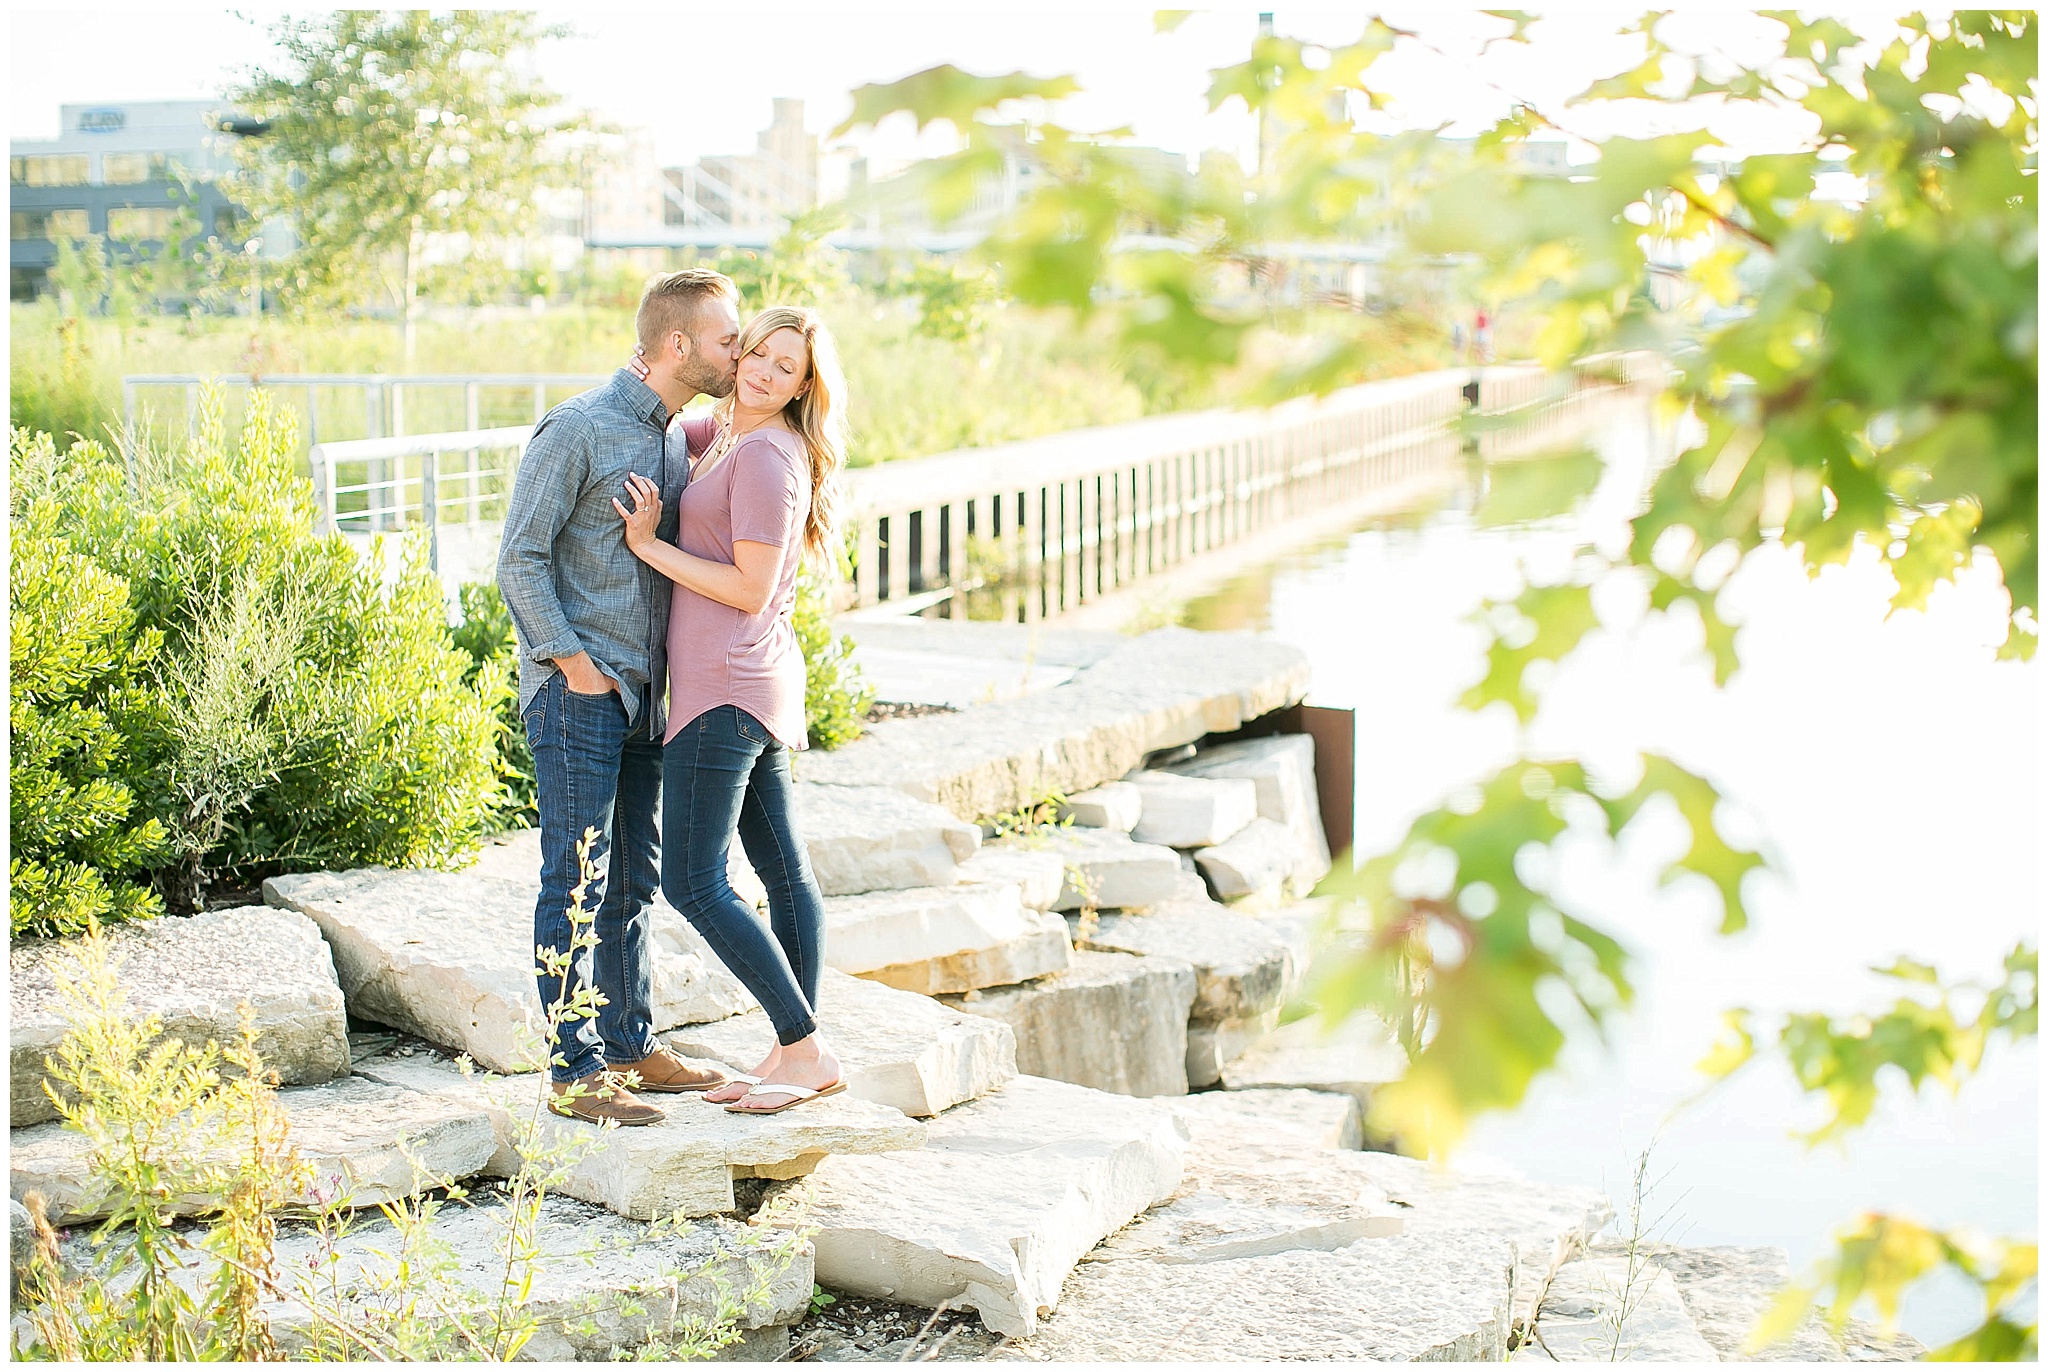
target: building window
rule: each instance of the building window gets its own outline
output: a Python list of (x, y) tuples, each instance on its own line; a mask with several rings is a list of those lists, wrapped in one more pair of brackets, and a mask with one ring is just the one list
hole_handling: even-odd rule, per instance
[(108, 210), (108, 237), (115, 241), (134, 243), (168, 239), (171, 225), (171, 210), (161, 207), (121, 207)]
[(241, 237), (241, 217), (235, 207), (230, 205), (216, 206), (213, 215), (213, 234), (224, 241), (239, 242)]
[(56, 209), (52, 210), (14, 211), (10, 213), (10, 236), (13, 241), (52, 240), (82, 238), (89, 232), (88, 213), (83, 209)]
[(167, 156), (159, 153), (107, 153), (102, 156), (102, 183), (108, 185), (130, 185), (168, 178)]
[(12, 267), (10, 278), (10, 300), (22, 302), (33, 301), (42, 292), (47, 280), (47, 271), (39, 267)]
[(47, 186), (73, 186), (87, 184), (89, 179), (89, 158), (81, 155), (51, 155), (10, 157), (10, 178), (12, 184), (36, 187)]

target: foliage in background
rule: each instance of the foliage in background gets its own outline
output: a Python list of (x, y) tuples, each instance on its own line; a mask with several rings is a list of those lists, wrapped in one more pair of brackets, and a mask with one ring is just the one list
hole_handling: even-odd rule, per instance
[[(956, 212), (1019, 132), (1035, 140), (1049, 175), (983, 247), (1015, 298), (1109, 318), (1121, 338), (1200, 372), (1238, 363), (1256, 322), (1234, 273), (1259, 274), (1265, 243), (1356, 237), (1398, 225), (1418, 256), (1464, 255), (1490, 304), (1517, 304), (1543, 321), (1534, 346), (1550, 366), (1617, 349), (1657, 349), (1671, 368), (1666, 420), (1687, 412), (1703, 432), (1658, 475), (1624, 549), (1581, 549), (1564, 584), (1531, 586), (1480, 613), (1495, 639), (1469, 707), (1508, 706), (1526, 728), (1541, 707), (1541, 681), (1597, 627), (1595, 581), (1632, 584), (1638, 607), (1695, 621), (1718, 683), (1740, 666), (1716, 593), (1747, 554), (1768, 543), (1791, 547), (1813, 573), (1855, 555), (1877, 559), (1897, 580), (1896, 608), (1916, 608), (1972, 561), (1995, 562), (2012, 602), (2001, 656), (2032, 655), (2037, 605), (2037, 38), (2031, 13), (1982, 11), (1905, 19), (1866, 42), (1840, 22), (1781, 15), (1783, 54), (1749, 67), (1720, 52), (1675, 51), (1652, 14), (1635, 25), (1643, 61), (1548, 114), (1522, 102), (1468, 148), (1447, 147), (1431, 130), (1383, 137), (1356, 128), (1353, 110), (1382, 105), (1373, 67), (1398, 45), (1429, 46), (1423, 37), (1372, 18), (1356, 43), (1329, 46), (1264, 35), (1245, 62), (1213, 72), (1211, 109), (1238, 101), (1259, 116), (1270, 156), (1244, 185), (1225, 166), (1195, 183), (1160, 177), (1111, 141), (1013, 117), (1075, 90), (1070, 78), (976, 77), (945, 67), (857, 91), (850, 129), (902, 112), (959, 129), (966, 147), (932, 179), (934, 213)], [(1399, 850), (1336, 880), (1370, 949), (1321, 990), (1330, 1017), (1369, 1005), (1414, 1028), (1411, 1072), (1374, 1102), (1380, 1128), (1442, 1148), (1459, 1138), (1471, 1113), (1516, 1104), (1570, 1032), (1597, 1032), (1628, 994), (1628, 950), (1544, 889), (1545, 850), (1576, 821), (1617, 833), (1640, 808), (1676, 808), (1692, 837), (1672, 875), (1715, 885), (1725, 932), (1743, 927), (1742, 878), (1759, 861), (1721, 838), (1709, 780), (1651, 758), (1641, 778), (1589, 778), (1574, 760), (1522, 758), (1416, 823)], [(1599, 159), (1568, 177), (1529, 176), (1514, 154), (1533, 132), (1566, 133), (1589, 101), (1693, 101), (1693, 123), (1725, 110), (1801, 119), (1792, 150), (1728, 163), (1704, 129), (1662, 137), (1595, 139)], [(2012, 1298), (2033, 1281), (2031, 1244), (1985, 1259), (1938, 1234), (1922, 1242), (1985, 1290), (1986, 1322), (1955, 1349), (1990, 1357), (2033, 1345)], [(1839, 1310), (1869, 1294), (1889, 1318), (1900, 1287), (1928, 1265), (1870, 1259), (1870, 1234), (1903, 1235), (1903, 1220), (1874, 1216), (1823, 1279)], [(1267, 394), (1328, 389), (1355, 377), (1373, 342), (1363, 331), (1331, 330), (1318, 350), (1269, 368)], [(1826, 1092), (1886, 1065), (1917, 1081), (1929, 1068), (1914, 1037), (1862, 1040), (1854, 1071), (1804, 1063), (1801, 1075)], [(1526, 42), (1534, 15), (1501, 11), (1501, 42)], [(1855, 177), (1857, 196), (1815, 197), (1825, 173)], [(1124, 236), (1140, 228), (1175, 241), (1175, 252)], [(1961, 1053), (1941, 1065), (1959, 1077), (1976, 1059)], [(2032, 1037), (2031, 1011), (2005, 1032)]]
[(518, 658), (514, 624), (495, 582), (463, 584), (458, 593), (460, 620), (450, 631), (451, 642), (472, 660), (463, 678), (482, 698), (496, 700), (497, 753), (502, 793), (495, 805), (490, 828), (532, 827), (538, 823), (536, 771), (530, 745), (518, 708), (517, 676)]
[[(180, 451), (136, 446), (121, 455), (87, 442), (58, 455), (46, 436), (14, 435), (13, 517), (45, 541), (25, 550), (47, 560), (61, 541), (76, 582), (107, 593), (98, 654), (123, 661), (117, 671), (78, 678), (77, 703), (100, 704), (111, 727), (58, 762), (65, 785), (100, 776), (129, 794), (126, 823), (150, 852), (110, 851), (102, 881), (128, 879), (145, 867), (173, 910), (196, 909), (210, 886), (250, 882), (283, 870), (366, 864), (428, 865), (452, 859), (477, 837), (499, 794), (492, 680), (465, 681), (472, 661), (449, 646), (441, 586), (415, 544), (388, 592), (344, 540), (318, 535), (310, 490), (293, 469), (294, 425), (260, 397), (250, 406), (237, 446), (228, 443), (219, 394), (209, 393), (194, 438)], [(15, 807), (33, 823), (48, 769), (30, 764), (50, 729), (17, 730), (11, 745)], [(100, 831), (89, 826), (71, 844), (17, 828), (15, 856), (57, 871)], [(94, 901), (93, 879), (82, 873), (39, 894), (29, 908), (62, 913), (65, 900)], [(16, 674), (13, 713), (38, 710), (38, 678)], [(25, 579), (16, 593), (44, 594), (46, 582)], [(119, 805), (111, 790), (97, 804), (104, 815)]]
[(805, 704), (809, 743), (814, 747), (831, 750), (860, 736), (874, 694), (853, 655), (856, 644), (850, 636), (834, 631), (831, 619), (833, 587), (848, 578), (849, 562), (842, 549), (836, 578), (828, 571), (809, 564), (798, 571), (792, 620), (794, 632), (806, 666)]
[[(259, 220), (286, 219), (294, 226), (296, 243), (284, 285), (308, 301), (351, 305), (373, 282), (404, 319), (404, 355), (411, 360), (428, 235), (510, 240), (523, 237), (538, 217), (536, 195), (564, 172), (560, 101), (520, 61), (542, 40), (559, 34), (525, 11), (458, 10), (450, 12), (341, 10), (310, 19), (282, 19), (272, 32), (284, 60), (277, 70), (258, 71), (228, 99), (267, 126), (262, 136), (237, 143), (244, 168), (234, 194)], [(464, 254), (481, 263), (489, 254)]]

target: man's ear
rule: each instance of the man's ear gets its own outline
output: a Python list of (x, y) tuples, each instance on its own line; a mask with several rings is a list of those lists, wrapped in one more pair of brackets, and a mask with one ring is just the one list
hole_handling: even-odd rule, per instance
[(687, 359), (691, 354), (691, 341), (688, 335), (679, 330), (671, 332), (668, 342), (675, 351), (679, 359)]

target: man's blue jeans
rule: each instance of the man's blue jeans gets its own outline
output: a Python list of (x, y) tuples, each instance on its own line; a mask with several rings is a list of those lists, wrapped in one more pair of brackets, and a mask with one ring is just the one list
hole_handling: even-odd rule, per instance
[[(662, 890), (722, 961), (760, 1002), (784, 1045), (796, 1043), (816, 1031), (815, 1011), (822, 976), (823, 902), (791, 815), (792, 795), (787, 749), (751, 714), (727, 704), (712, 708), (683, 726), (664, 747), (663, 805), (669, 840), (662, 854)], [(736, 831), (769, 897), (769, 927), (732, 891), (727, 874), (729, 842)]]
[[(656, 808), (660, 795), (662, 750), (647, 731), (652, 702), (643, 698), (638, 724), (629, 730), (625, 707), (615, 693), (589, 697), (569, 690), (558, 671), (527, 706), (522, 717), (535, 762), (542, 851), (541, 891), (533, 921), (536, 948), (569, 949), (571, 891), (582, 880), (577, 846), (588, 827), (599, 831), (589, 855), (597, 875), (585, 893), (584, 909), (595, 913), (596, 950), (580, 953), (571, 965), (571, 990), (593, 982), (606, 1002), (596, 1018), (562, 1022), (549, 1046), (554, 1080), (568, 1082), (617, 1064), (638, 1062), (653, 1053), (648, 905), (654, 893), (659, 854)], [(539, 972), (538, 985), (544, 1014), (562, 994), (562, 978)]]

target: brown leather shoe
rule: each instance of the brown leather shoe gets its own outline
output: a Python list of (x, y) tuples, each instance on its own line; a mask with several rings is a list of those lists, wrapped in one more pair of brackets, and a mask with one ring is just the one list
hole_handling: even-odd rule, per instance
[(732, 1080), (728, 1074), (713, 1067), (698, 1067), (665, 1046), (657, 1045), (649, 1056), (637, 1062), (609, 1065), (609, 1070), (620, 1077), (629, 1072), (638, 1074), (639, 1090), (657, 1093), (681, 1093), (711, 1090)]
[[(665, 1111), (638, 1100), (618, 1079), (615, 1073), (605, 1071), (588, 1075), (572, 1083), (550, 1082), (549, 1109), (556, 1114), (593, 1123), (610, 1121), (619, 1126), (641, 1126), (654, 1124), (665, 1119)], [(582, 1087), (582, 1091), (572, 1099), (567, 1094), (572, 1087)]]

